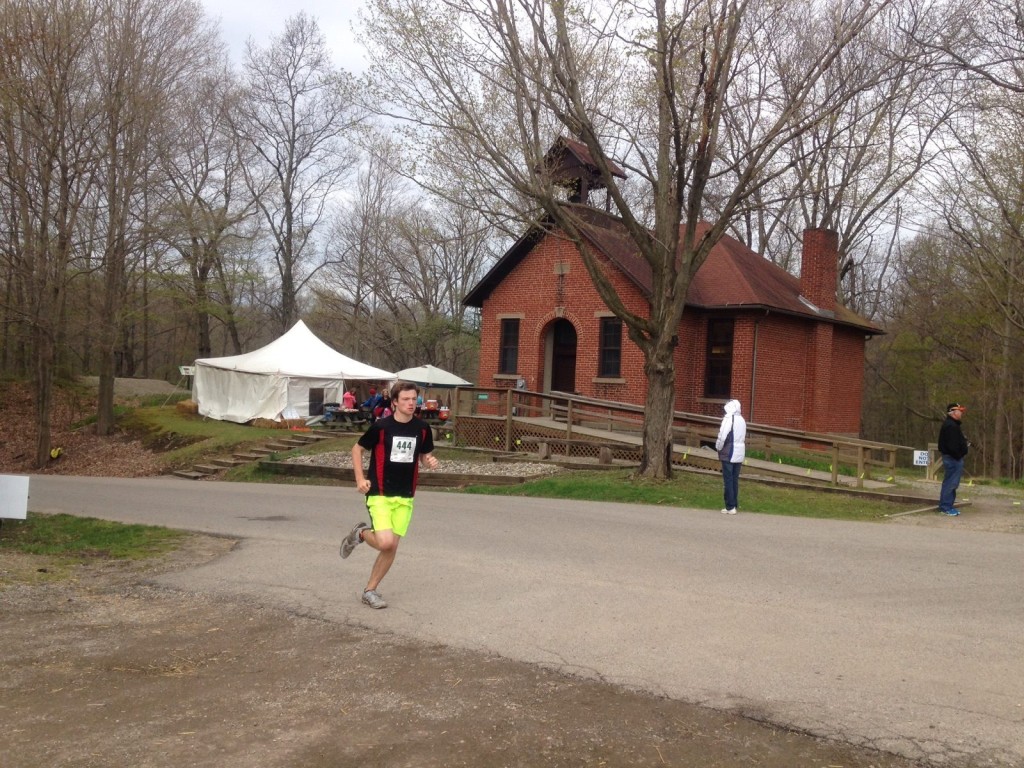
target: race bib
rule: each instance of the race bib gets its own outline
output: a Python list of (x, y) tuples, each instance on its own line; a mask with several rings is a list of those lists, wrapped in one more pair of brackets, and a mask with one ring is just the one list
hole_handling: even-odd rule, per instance
[(397, 437), (393, 439), (390, 460), (393, 463), (412, 463), (414, 460), (416, 444), (416, 439), (408, 437)]

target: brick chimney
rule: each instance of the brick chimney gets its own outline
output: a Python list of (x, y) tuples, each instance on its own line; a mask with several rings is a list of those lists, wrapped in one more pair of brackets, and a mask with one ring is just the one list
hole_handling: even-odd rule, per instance
[(827, 312), (834, 312), (836, 305), (838, 251), (839, 237), (836, 231), (823, 228), (806, 229), (803, 234), (803, 242), (801, 266), (801, 294), (818, 308)]

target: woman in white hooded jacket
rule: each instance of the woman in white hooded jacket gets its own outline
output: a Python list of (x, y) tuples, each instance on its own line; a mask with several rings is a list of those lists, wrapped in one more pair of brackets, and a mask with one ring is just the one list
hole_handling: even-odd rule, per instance
[(745, 457), (745, 446), (746, 424), (741, 412), (741, 403), (733, 398), (724, 405), (725, 415), (722, 420), (716, 442), (716, 449), (722, 465), (725, 507), (720, 511), (724, 514), (736, 514), (738, 506), (738, 487), (740, 469)]

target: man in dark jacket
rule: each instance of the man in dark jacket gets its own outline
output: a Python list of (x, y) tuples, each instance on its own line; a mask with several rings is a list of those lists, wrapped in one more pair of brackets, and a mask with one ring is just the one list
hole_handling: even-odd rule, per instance
[(956, 492), (963, 472), (964, 460), (968, 452), (969, 444), (962, 432), (961, 421), (965, 407), (958, 403), (952, 403), (947, 406), (947, 416), (940, 429), (938, 441), (938, 449), (942, 456), (944, 475), (940, 492), (939, 511), (949, 516), (956, 516), (960, 513), (955, 507)]

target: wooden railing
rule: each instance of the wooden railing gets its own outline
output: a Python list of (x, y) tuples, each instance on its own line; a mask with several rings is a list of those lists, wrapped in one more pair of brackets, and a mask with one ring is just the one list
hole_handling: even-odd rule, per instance
[[(459, 418), (480, 418), (503, 421), (504, 429), (493, 438), (498, 443), (480, 447), (501, 447), (507, 451), (513, 450), (515, 423), (532, 418), (543, 418), (564, 424), (564, 438), (572, 441), (578, 428), (642, 437), (644, 408), (636, 405), (595, 399), (559, 392), (544, 393), (508, 388), (461, 387), (455, 390), (451, 402), (450, 428), (459, 435)], [(837, 485), (841, 467), (848, 467), (855, 475), (858, 487), (879, 467), (889, 473), (897, 467), (897, 452), (911, 448), (834, 434), (810, 432), (747, 422), (747, 452), (761, 452), (767, 462), (779, 458), (800, 458), (829, 463), (832, 484)], [(720, 418), (676, 411), (673, 416), (673, 439), (676, 444), (695, 448), (701, 445), (713, 445), (720, 423)]]

